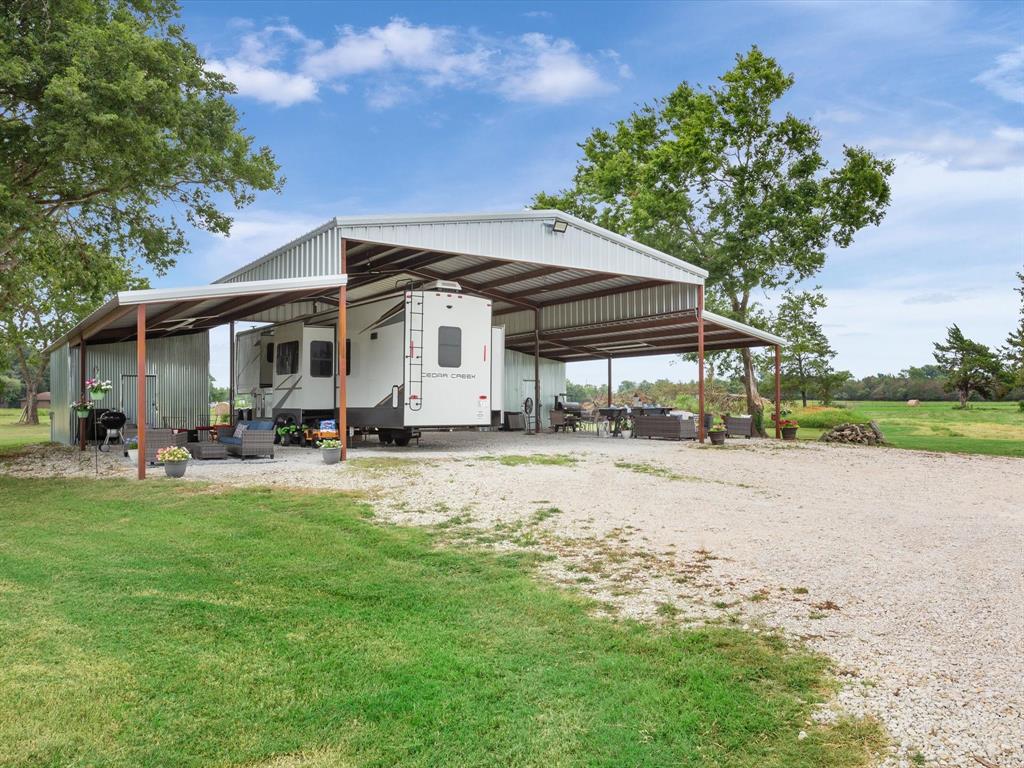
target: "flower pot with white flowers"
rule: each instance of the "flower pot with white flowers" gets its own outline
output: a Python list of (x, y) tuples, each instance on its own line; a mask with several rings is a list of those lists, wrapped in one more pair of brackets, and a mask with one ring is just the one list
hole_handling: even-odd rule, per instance
[(166, 475), (173, 478), (179, 478), (184, 476), (186, 471), (187, 466), (192, 457), (188, 450), (180, 446), (169, 446), (158, 450), (156, 456), (158, 462), (162, 462), (164, 466)]
[(341, 444), (340, 440), (332, 439), (321, 440), (320, 447), (321, 456), (324, 463), (329, 465), (339, 463), (341, 456)]
[(113, 388), (112, 384), (110, 380), (103, 380), (96, 378), (91, 378), (86, 380), (85, 385), (93, 400), (102, 400)]
[(94, 407), (94, 402), (83, 397), (75, 401), (70, 405), (77, 418), (82, 419), (88, 419)]

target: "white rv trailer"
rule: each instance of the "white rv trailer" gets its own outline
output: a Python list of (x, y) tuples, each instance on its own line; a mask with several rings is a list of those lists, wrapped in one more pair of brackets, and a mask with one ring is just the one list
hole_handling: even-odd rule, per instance
[[(346, 340), (348, 425), (361, 431), (377, 431), (382, 441), (404, 445), (422, 428), (489, 426), (500, 422), (504, 371), (504, 329), (491, 327), (491, 301), (462, 293), (457, 283), (439, 283), (421, 290), (403, 291), (364, 303), (352, 303), (348, 309), (348, 336)], [(236, 377), (238, 394), (252, 397), (255, 416), (302, 423), (333, 416), (337, 404), (336, 327), (325, 314), (322, 324), (314, 317), (246, 331), (236, 335)]]

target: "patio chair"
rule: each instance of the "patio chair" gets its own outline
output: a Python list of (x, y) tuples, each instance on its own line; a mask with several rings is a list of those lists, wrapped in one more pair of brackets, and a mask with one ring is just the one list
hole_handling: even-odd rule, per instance
[[(177, 432), (168, 428), (146, 428), (146, 443), (145, 460), (147, 464), (155, 464), (157, 460), (157, 451), (163, 448), (173, 446), (185, 447), (188, 436), (186, 432)], [(127, 437), (138, 437), (138, 425), (127, 425), (122, 433)], [(127, 455), (127, 449), (124, 454)]]
[(728, 437), (742, 437), (749, 438), (753, 436), (753, 419), (750, 415), (736, 416), (726, 415), (724, 420)]
[(246, 426), (239, 437), (232, 435), (226, 435), (218, 437), (218, 442), (225, 445), (229, 454), (242, 458), (267, 456), (274, 458), (274, 422), (267, 420), (246, 421), (238, 422)]

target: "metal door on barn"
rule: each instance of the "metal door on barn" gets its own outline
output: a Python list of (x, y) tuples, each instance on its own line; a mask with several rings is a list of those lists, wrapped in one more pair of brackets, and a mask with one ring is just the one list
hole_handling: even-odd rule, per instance
[[(121, 410), (126, 414), (128, 424), (137, 424), (137, 374), (121, 374)], [(158, 383), (156, 374), (147, 374), (145, 383), (147, 404), (146, 425), (150, 427), (158, 427), (159, 410), (158, 405)]]

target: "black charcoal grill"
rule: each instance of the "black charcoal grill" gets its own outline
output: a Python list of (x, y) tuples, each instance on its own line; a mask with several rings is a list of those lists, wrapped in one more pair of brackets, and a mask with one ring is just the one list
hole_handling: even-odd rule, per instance
[(98, 418), (99, 423), (105, 430), (105, 436), (103, 442), (98, 449), (102, 451), (109, 451), (110, 445), (113, 438), (123, 445), (124, 441), (122, 431), (127, 419), (126, 415), (123, 412), (111, 410), (106, 410)]
[(564, 399), (567, 395), (561, 394), (555, 396), (555, 411), (562, 411), (568, 416), (573, 416), (579, 419), (582, 414), (582, 405), (578, 402), (574, 402)]

